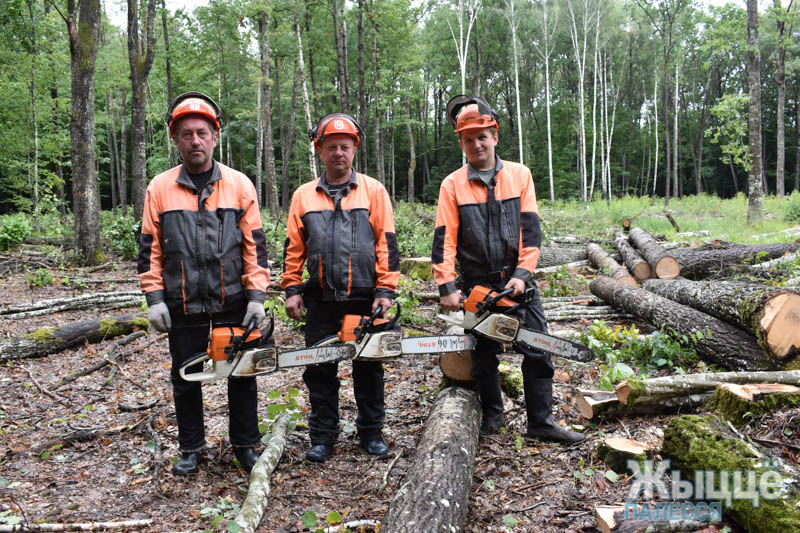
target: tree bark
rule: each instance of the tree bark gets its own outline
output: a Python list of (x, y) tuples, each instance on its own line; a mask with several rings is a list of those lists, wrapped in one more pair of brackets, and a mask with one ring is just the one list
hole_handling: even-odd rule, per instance
[(395, 493), (384, 521), (382, 532), (387, 533), (416, 533), (420, 531), (461, 531), (467, 515), (467, 509), (477, 451), (481, 412), (476, 392), (459, 387), (448, 387), (438, 395), (417, 448), (416, 456), (401, 487)]
[(338, 80), (339, 102), (341, 112), (345, 113), (349, 113), (347, 69), (345, 54), (345, 36), (342, 27), (342, 21), (340, 21), (340, 8), (339, 4), (340, 0), (331, 0), (331, 5), (333, 17), (334, 43), (336, 52), (338, 73)]
[(411, 122), (411, 106), (410, 99), (407, 100), (408, 108), (408, 119), (406, 126), (409, 143), (409, 148), (410, 152), (409, 159), (409, 167), (407, 173), (407, 199), (408, 203), (414, 203), (415, 199), (414, 178), (415, 178), (416, 160), (414, 137)]
[(614, 391), (603, 391), (583, 389), (579, 389), (576, 403), (579, 411), (584, 418), (589, 419), (608, 417), (616, 417), (672, 413), (692, 411), (705, 404), (711, 396), (711, 392), (691, 394), (683, 394), (661, 399), (657, 402), (644, 402), (640, 404), (627, 405), (621, 402)]
[(684, 396), (713, 393), (717, 386), (725, 383), (742, 384), (767, 383), (788, 384), (797, 384), (800, 380), (800, 370), (768, 372), (725, 372), (667, 376), (642, 380), (630, 379), (622, 382), (616, 386), (616, 393), (619, 400), (626, 405), (633, 407), (648, 405), (657, 405)]
[(748, 140), (751, 159), (751, 166), (748, 176), (748, 208), (747, 217), (748, 223), (753, 224), (762, 220), (763, 215), (762, 162), (761, 118), (761, 90), (760, 55), (758, 35), (758, 0), (747, 0), (747, 19), (748, 61), (747, 70), (748, 76), (749, 98)]
[(678, 261), (659, 244), (650, 234), (638, 227), (633, 227), (629, 233), (629, 241), (634, 244), (643, 257), (651, 266), (658, 277), (662, 279), (673, 279), (680, 274), (680, 267)]
[[(718, 524), (716, 522), (684, 519), (678, 520), (666, 520), (658, 519), (660, 511), (653, 503), (635, 504), (636, 508), (616, 505), (609, 506), (603, 505), (594, 507), (594, 514), (599, 530), (603, 533), (681, 533), (699, 531), (718, 531), (718, 528), (709, 529), (710, 525)], [(692, 509), (687, 507), (687, 513), (692, 514)], [(634, 517), (644, 517), (640, 521)]]
[(717, 386), (716, 390), (707, 405), (706, 409), (729, 421), (738, 427), (742, 427), (748, 421), (758, 417), (786, 407), (794, 407), (800, 405), (800, 387), (792, 385), (768, 383), (760, 384), (747, 384), (743, 385), (726, 383)]
[(140, 220), (143, 214), (145, 190), (147, 181), (145, 124), (146, 120), (146, 91), (147, 81), (155, 56), (155, 0), (140, 0), (146, 3), (147, 9), (146, 19), (140, 32), (139, 7), (139, 0), (127, 0), (128, 32), (128, 55), (132, 93), (131, 122), (131, 170), (134, 216), (136, 220)]
[(120, 152), (119, 156), (120, 162), (120, 171), (118, 175), (119, 181), (118, 191), (120, 196), (120, 202), (122, 215), (126, 217), (127, 211), (127, 178), (128, 174), (127, 155), (127, 137), (126, 106), (127, 100), (125, 87), (123, 85), (120, 89), (120, 103), (118, 109), (120, 121)]
[(642, 281), (651, 278), (652, 274), (652, 269), (649, 263), (643, 259), (639, 253), (631, 246), (627, 238), (623, 234), (618, 234), (615, 240), (616, 247), (623, 259), (626, 266), (638, 281)]
[(695, 350), (705, 360), (734, 370), (753, 369), (776, 369), (781, 365), (761, 348), (754, 337), (739, 329), (714, 317), (641, 289), (622, 285), (607, 277), (597, 277), (590, 284), (591, 292), (618, 308), (645, 319), (658, 328), (666, 328), (668, 333)]
[(697, 247), (680, 248), (671, 251), (672, 255), (680, 265), (681, 274), (686, 277), (701, 277), (718, 274), (734, 266), (771, 260), (800, 249), (800, 243), (795, 243), (759, 245), (741, 245), (725, 243), (721, 244), (710, 244)]
[(378, 180), (385, 185), (386, 180), (385, 175), (385, 169), (384, 152), (381, 134), (381, 116), (382, 112), (380, 102), (379, 84), (378, 51), (378, 40), (379, 24), (375, 15), (371, 10), (370, 20), (373, 25), (372, 60), (372, 72), (373, 76), (372, 93), (372, 97), (374, 101), (374, 127), (372, 133), (375, 139), (376, 167), (377, 171), (376, 175)]
[[(773, 479), (777, 478), (780, 489), (776, 499), (765, 499), (762, 491), (760, 505), (756, 505), (752, 499), (738, 499), (732, 501), (730, 506), (725, 506), (725, 513), (751, 533), (764, 533), (778, 531), (800, 531), (800, 516), (795, 509), (800, 500), (799, 478), (795, 470), (790, 470), (769, 451), (743, 439), (724, 422), (715, 416), (705, 416), (685, 415), (671, 420), (664, 432), (662, 455), (670, 458), (674, 466), (678, 467), (685, 475), (707, 469), (713, 464), (715, 477), (719, 478), (724, 474), (731, 475), (731, 471), (741, 471), (743, 477), (751, 470), (762, 476), (770, 464), (776, 471)], [(711, 495), (707, 493), (707, 499), (714, 499)], [(716, 485), (722, 485), (717, 478)]]
[[(303, 103), (307, 129), (310, 130), (312, 126), (308, 94), (306, 83), (305, 66), (303, 55), (302, 41), (298, 17), (295, 17), (295, 30), (298, 53), (298, 73), (300, 77), (300, 81), (302, 92)], [(312, 176), (316, 178), (317, 174), (315, 156), (315, 151), (313, 143), (309, 143), (309, 169)], [(283, 208), (288, 210), (288, 204)]]
[[(358, 121), (362, 128), (367, 128), (366, 105), (365, 82), (364, 53), (364, 18), (365, 4), (364, 0), (357, 0), (358, 8), (358, 24), (357, 28), (358, 46), (357, 54), (358, 66), (358, 82), (359, 116)], [(361, 172), (367, 173), (367, 144), (362, 142), (359, 146), (359, 167)]]
[(46, 356), (85, 343), (97, 343), (114, 337), (131, 333), (135, 328), (148, 329), (149, 325), (146, 319), (140, 315), (125, 315), (104, 319), (96, 319), (72, 323), (56, 328), (43, 328), (19, 337), (13, 337), (0, 340), (0, 362), (29, 358)]
[(71, 60), (71, 86), (72, 112), (70, 116), (70, 152), (72, 167), (72, 188), (76, 247), (81, 256), (81, 261), (89, 266), (104, 262), (105, 258), (100, 240), (99, 223), (100, 200), (98, 179), (95, 167), (94, 112), (94, 84), (96, 57), (99, 46), (99, 34), (102, 17), (101, 3), (94, 0), (76, 0), (67, 0), (68, 9), (66, 21), (69, 37)]
[(780, 0), (774, 0), (776, 18), (778, 54), (776, 68), (776, 82), (778, 86), (777, 104), (776, 145), (777, 156), (776, 161), (776, 193), (777, 197), (783, 197), (785, 192), (785, 107), (786, 93), (785, 70), (786, 47), (785, 36), (785, 16), (788, 16), (792, 1), (785, 13), (782, 9)]
[(585, 260), (588, 258), (586, 248), (584, 247), (570, 247), (544, 246), (540, 248), (540, 256), (537, 265), (537, 269), (555, 266), (573, 262)]
[(637, 286), (636, 280), (629, 274), (628, 270), (615, 261), (609, 254), (598, 245), (594, 243), (590, 243), (586, 249), (588, 257), (592, 264), (604, 274), (621, 283), (632, 286)]
[(273, 136), (272, 111), (272, 82), (270, 72), (271, 57), (269, 39), (269, 15), (265, 9), (261, 14), (258, 24), (260, 40), (261, 66), (262, 73), (261, 82), (263, 90), (262, 113), (263, 118), (264, 152), (264, 179), (266, 206), (273, 217), (277, 217), (280, 209), (278, 202), (277, 183)]
[(691, 307), (726, 321), (754, 335), (758, 340), (760, 345), (773, 357), (780, 360), (787, 360), (796, 356), (800, 350), (800, 293), (794, 291), (780, 290), (758, 283), (753, 283), (723, 280), (707, 281), (676, 280), (671, 281), (659, 280), (648, 280), (643, 284), (643, 288), (658, 295)]

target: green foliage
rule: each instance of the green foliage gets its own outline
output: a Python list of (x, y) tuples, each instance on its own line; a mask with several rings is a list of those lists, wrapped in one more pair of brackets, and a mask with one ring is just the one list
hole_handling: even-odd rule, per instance
[(716, 119), (716, 123), (712, 124), (705, 133), (711, 142), (720, 146), (726, 163), (728, 156), (732, 157), (734, 162), (742, 166), (748, 172), (752, 165), (751, 155), (746, 141), (748, 130), (747, 109), (749, 101), (749, 95), (738, 93), (723, 95), (717, 104), (711, 108), (711, 113)]
[(543, 278), (538, 278), (538, 284), (543, 297), (572, 296), (580, 294), (582, 289), (587, 285), (587, 281), (581, 277), (575, 276), (570, 273), (566, 266), (561, 265), (555, 272), (546, 273)]
[[(319, 518), (313, 510), (308, 510), (301, 516), (301, 523), (313, 533), (321, 533), (327, 528), (322, 526), (318, 527), (319, 522)], [(331, 511), (325, 515), (325, 521), (328, 525), (333, 526), (341, 524), (343, 520), (343, 514), (337, 511)], [(342, 531), (350, 531), (349, 529)]]
[(683, 346), (703, 338), (703, 332), (696, 332), (692, 338), (685, 337), (683, 345), (666, 333), (658, 331), (649, 336), (641, 336), (638, 329), (634, 326), (627, 327), (619, 325), (610, 328), (604, 321), (594, 321), (589, 330), (580, 334), (580, 342), (592, 349), (600, 362), (600, 368), (603, 374), (598, 381), (598, 388), (612, 390), (617, 383), (635, 376), (642, 379), (663, 370), (681, 373), (685, 372), (685, 366), (697, 362), (697, 355), (694, 351)]
[(400, 201), (394, 210), (397, 242), (401, 257), (417, 257), (424, 256), (429, 257), (431, 253), (436, 211), (435, 206), (420, 204), (411, 204)]
[(800, 222), (800, 193), (796, 192), (787, 198), (785, 208), (784, 215), (784, 219), (790, 222)]
[(409, 278), (405, 276), (401, 276), (396, 293), (395, 302), (400, 308), (402, 315), (399, 323), (403, 324), (420, 325), (429, 321), (417, 311), (421, 302), (417, 296), (423, 287), (423, 283), (415, 279)]
[(240, 511), (240, 505), (227, 497), (219, 497), (217, 504), (205, 507), (200, 510), (200, 516), (211, 521), (211, 526), (215, 528), (225, 523), (228, 531), (234, 533), (239, 531), (238, 525), (232, 520)]
[(139, 243), (139, 237), (141, 232), (140, 225), (130, 214), (124, 216), (120, 215), (114, 216), (110, 211), (105, 211), (101, 213), (101, 237), (108, 243), (112, 250), (123, 258), (130, 260), (137, 258)]
[(28, 237), (32, 234), (32, 227), (28, 216), (19, 213), (14, 215), (0, 217), (0, 251), (6, 251), (22, 243)]
[(26, 280), (29, 286), (38, 288), (53, 285), (55, 281), (54, 276), (46, 269), (40, 268), (35, 271), (26, 275)]
[(297, 401), (300, 391), (294, 388), (290, 388), (285, 391), (273, 390), (268, 393), (267, 397), (270, 402), (267, 406), (265, 419), (259, 423), (259, 432), (262, 433), (262, 442), (265, 443), (270, 440), (274, 424), (280, 416), (286, 414), (290, 415), (288, 427), (288, 431), (292, 431), (296, 427), (297, 421), (301, 419), (301, 409)]
[(267, 209), (262, 209), (261, 218), (266, 240), (266, 244), (269, 255), (273, 260), (273, 269), (281, 270), (279, 266), (282, 260), (283, 248), (286, 235), (286, 231), (287, 213), (278, 213), (278, 216), (273, 218)]

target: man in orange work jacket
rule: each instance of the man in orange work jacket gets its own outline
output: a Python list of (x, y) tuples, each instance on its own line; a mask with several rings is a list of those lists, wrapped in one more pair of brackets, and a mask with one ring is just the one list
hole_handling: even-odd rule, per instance
[[(359, 143), (363, 141), (363, 132), (353, 117), (342, 112), (324, 116), (309, 134), (326, 170), (319, 178), (301, 185), (294, 193), (288, 217), (282, 286), (286, 293), (286, 311), (291, 318), (298, 319), (306, 315), (305, 342), (308, 347), (338, 331), (344, 314), (368, 315), (380, 306), (384, 312), (390, 309), (399, 278), (399, 259), (392, 208), (388, 194), (379, 181), (353, 170), (352, 163)], [(309, 420), (310, 448), (306, 454), (306, 460), (323, 463), (331, 454), (339, 431), (337, 362), (307, 366), (302, 377), (309, 390), (311, 409)], [(384, 455), (389, 451), (381, 436), (385, 416), (383, 367), (381, 362), (355, 360), (353, 364), (353, 388), (359, 413), (356, 422), (361, 447), (371, 455)], [(308, 280), (302, 283), (304, 264), (308, 272)]]
[[(445, 178), (440, 189), (432, 252), (433, 275), (439, 289), (441, 308), (446, 311), (457, 311), (460, 306), (459, 288), (466, 295), (477, 284), (487, 285), (496, 290), (513, 289), (512, 298), (521, 295), (528, 287), (536, 287), (533, 275), (540, 254), (541, 232), (534, 186), (530, 170), (522, 164), (502, 160), (494, 154), (498, 139), (497, 113), (481, 98), (459, 95), (448, 101), (447, 111), (468, 163)], [(552, 388), (554, 368), (549, 355), (541, 351), (520, 348), (523, 358), (522, 367), (529, 437), (572, 444), (584, 440), (583, 435), (563, 428), (552, 419)], [(480, 338), (472, 354), (471, 375), (476, 379), (483, 413), (481, 432), (486, 434), (496, 433), (505, 423), (498, 367), (501, 344)], [(535, 298), (517, 311), (517, 316), (528, 329), (547, 333), (547, 325), (538, 291)], [(460, 279), (456, 272), (456, 258), (459, 266)]]
[[(167, 119), (171, 135), (184, 163), (158, 175), (149, 183), (145, 198), (138, 262), (139, 278), (148, 306), (148, 320), (157, 331), (169, 331), (169, 348), (172, 361), (171, 375), (181, 455), (172, 471), (179, 475), (196, 473), (206, 445), (201, 384), (184, 380), (178, 372), (184, 362), (208, 347), (210, 325), (246, 325), (252, 318), (259, 322), (265, 317), (264, 304), (269, 277), (266, 243), (254, 186), (245, 175), (214, 161), (213, 154), (220, 129), (221, 113), (216, 103), (206, 95), (192, 91), (178, 96), (171, 105)], [(249, 472), (258, 458), (254, 449), (261, 437), (258, 428), (256, 378), (228, 378), (229, 436), (235, 455), (243, 469)], [(201, 364), (190, 370), (200, 371)]]

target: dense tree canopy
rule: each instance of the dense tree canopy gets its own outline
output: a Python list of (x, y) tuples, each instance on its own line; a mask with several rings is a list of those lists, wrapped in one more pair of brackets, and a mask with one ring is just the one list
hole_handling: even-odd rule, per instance
[[(164, 121), (171, 83), (173, 94), (199, 89), (216, 99), (224, 111), (224, 124), (216, 158), (254, 177), (266, 166), (256, 161), (264, 135), (272, 135), (278, 198), (286, 199), (299, 184), (311, 178), (304, 106), (305, 90), (312, 120), (342, 109), (342, 94), (347, 96), (348, 112), (363, 119), (367, 140), (359, 169), (384, 180), (395, 198), (407, 198), (411, 184), (415, 201), (435, 201), (440, 180), (461, 164), (461, 154), (444, 111), (447, 99), (461, 92), (463, 62), (465, 91), (486, 98), (500, 114), (499, 157), (523, 161), (532, 168), (539, 198), (550, 198), (550, 159), (555, 199), (631, 194), (690, 195), (701, 191), (725, 197), (747, 190), (748, 140), (747, 13), (743, 2), (714, 6), (680, 0), (356, 0), (213, 0), (193, 11), (160, 12), (164, 3), (157, 1), (155, 59), (146, 84), (146, 179), (171, 166), (174, 159)], [(0, 144), (0, 212), (72, 209), (72, 172), (69, 153), (70, 55), (63, 0), (9, 0), (0, 4)], [(759, 19), (763, 179), (768, 195), (799, 188), (800, 68), (795, 4), (762, 3)], [(117, 27), (103, 19), (95, 76), (95, 163), (104, 210), (132, 202), (132, 95), (127, 26)], [(258, 88), (263, 73), (258, 23), (269, 39), (269, 92)], [(259, 92), (270, 96), (261, 108), (270, 110), (271, 130), (259, 135)], [(779, 116), (780, 55), (785, 56), (785, 111)], [(778, 123), (784, 128), (785, 172), (779, 172)], [(144, 25), (148, 1), (131, 2)], [(302, 71), (299, 63), (296, 20), (303, 49)], [(548, 116), (551, 126), (552, 154), (548, 154)]]

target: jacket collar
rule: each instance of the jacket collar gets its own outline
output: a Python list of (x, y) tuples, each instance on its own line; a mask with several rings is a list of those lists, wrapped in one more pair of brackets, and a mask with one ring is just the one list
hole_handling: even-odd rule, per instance
[[(176, 180), (178, 184), (185, 186), (191, 189), (196, 190), (193, 182), (189, 176), (183, 163), (180, 167), (179, 175)], [(212, 160), (213, 164), (213, 168), (212, 173), (207, 185), (221, 180), (221, 176), (220, 165), (214, 160)]]
[[(317, 182), (316, 186), (316, 190), (321, 190), (326, 193), (328, 190), (327, 186), (328, 184), (326, 177), (326, 173), (324, 170)], [(346, 184), (357, 187), (358, 185), (357, 175), (356, 171), (352, 168), (350, 177)]]
[[(467, 176), (469, 181), (476, 180), (483, 182), (483, 181), (478, 174), (476, 169), (467, 161)], [(503, 161), (497, 156), (495, 156), (496, 160), (495, 171), (495, 181), (497, 176), (503, 168)]]

